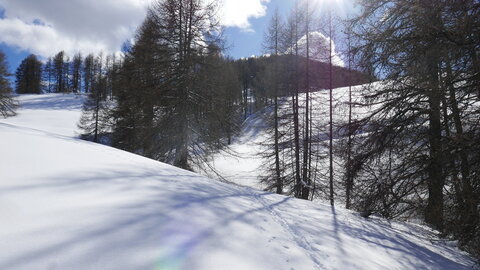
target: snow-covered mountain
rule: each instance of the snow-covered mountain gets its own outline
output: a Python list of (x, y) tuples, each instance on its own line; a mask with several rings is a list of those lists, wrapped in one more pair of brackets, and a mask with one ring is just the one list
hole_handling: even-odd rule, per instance
[[(317, 31), (309, 32), (309, 51), (311, 59), (317, 61), (324, 63), (329, 63), (330, 55), (330, 38)], [(336, 50), (334, 41), (332, 39), (332, 64), (336, 66), (345, 67), (344, 61), (340, 58), (340, 54)], [(305, 35), (299, 39), (298, 44), (298, 52), (300, 56), (306, 56), (307, 48), (307, 35)], [(295, 51), (295, 47), (288, 50)]]
[(277, 195), (249, 188), (223, 183), (130, 153), (77, 139), (74, 131), (80, 115), (82, 98), (72, 95), (20, 95), (21, 108), (18, 116), (0, 121), (0, 269), (94, 269), (105, 270), (160, 269), (164, 270), (189, 269), (286, 269), (470, 269), (473, 263), (472, 259), (449, 243), (436, 238), (432, 232), (422, 226), (404, 223), (390, 223), (377, 219), (363, 219), (353, 212), (320, 204)]

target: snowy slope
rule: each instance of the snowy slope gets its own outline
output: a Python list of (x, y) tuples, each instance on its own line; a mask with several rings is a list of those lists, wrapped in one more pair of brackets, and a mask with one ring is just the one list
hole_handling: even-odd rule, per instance
[(265, 129), (264, 119), (262, 114), (259, 112), (250, 116), (243, 124), (240, 136), (234, 137), (228, 151), (222, 151), (213, 155), (210, 160), (210, 166), (217, 172), (202, 172), (214, 178), (218, 178), (218, 174), (225, 180), (242, 186), (251, 187), (257, 189), (263, 189), (262, 185), (259, 181), (260, 177), (263, 172), (262, 165), (263, 160), (260, 154), (263, 150), (262, 143), (268, 138)]
[[(244, 121), (240, 135), (234, 139), (230, 146), (231, 152), (221, 152), (212, 156), (211, 167), (226, 180), (244, 186), (260, 189), (266, 188), (259, 182), (265, 171), (262, 165), (264, 161), (261, 156), (266, 149), (262, 146), (270, 137), (266, 128), (263, 112), (257, 112), (249, 117)], [(317, 136), (324, 140), (328, 140), (329, 124), (329, 90), (323, 90), (310, 93), (310, 99), (312, 111), (312, 117), (316, 134), (311, 135)], [(348, 122), (349, 87), (338, 88), (333, 90), (334, 109), (333, 114), (333, 121), (336, 128)], [(352, 101), (357, 102), (362, 102), (362, 97), (361, 93), (365, 89), (364, 85), (361, 85), (352, 87)], [(355, 106), (352, 108), (353, 114), (353, 120), (360, 118), (366, 114), (368, 109), (364, 107)], [(290, 114), (291, 109), (291, 102), (288, 98), (280, 106), (280, 113)], [(327, 175), (328, 163), (328, 159), (319, 160), (319, 168), (325, 168), (324, 175)], [(340, 160), (336, 160), (335, 165), (336, 172), (340, 177), (343, 166)], [(299, 104), (303, 107), (305, 103), (305, 94), (300, 94), (299, 99)], [(328, 153), (328, 148), (326, 146), (319, 146), (319, 151), (324, 151), (325, 155)], [(300, 112), (300, 122), (303, 121), (304, 111)], [(218, 177), (215, 173), (208, 173), (208, 175), (215, 178)], [(375, 83), (375, 87), (379, 87), (380, 83)], [(336, 143), (338, 138), (334, 138)]]
[(60, 94), (45, 94), (41, 95), (23, 95), (19, 96), (21, 107), (16, 117), (4, 119), (0, 119), (2, 123), (10, 123), (15, 125), (50, 132), (55, 134), (73, 137), (76, 136), (75, 130), (76, 132), (77, 123), (81, 115), (82, 104), (85, 97), (80, 95)]
[(73, 137), (75, 124), (78, 119), (81, 99), (73, 96), (51, 95), (47, 96), (20, 96), (24, 106), (16, 117), (0, 121), (0, 269), (169, 269), (358, 269), (470, 269), (473, 262), (469, 257), (447, 243), (435, 239), (431, 233), (417, 225), (390, 223), (379, 220), (366, 220), (349, 211), (263, 192), (219, 182), (148, 159), (108, 147), (79, 140)]

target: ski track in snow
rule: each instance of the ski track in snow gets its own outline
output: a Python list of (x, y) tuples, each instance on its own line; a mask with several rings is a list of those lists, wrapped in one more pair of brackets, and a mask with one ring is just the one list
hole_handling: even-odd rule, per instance
[[(297, 244), (299, 248), (303, 249), (308, 255), (315, 265), (316, 269), (321, 270), (329, 269), (318, 261), (314, 254), (319, 254), (315, 253), (314, 249), (307, 239), (302, 236), (301, 232), (295, 229), (291, 226), (288, 223), (274, 208), (274, 206), (278, 205), (285, 201), (289, 199), (289, 197), (285, 197), (282, 201), (277, 201), (276, 203), (270, 204), (267, 203), (260, 194), (256, 193), (252, 188), (248, 188), (253, 196), (259, 203), (265, 207), (273, 218), (276, 223), (283, 227), (283, 228), (289, 235), (292, 240)], [(324, 258), (329, 257), (327, 256), (323, 256)]]

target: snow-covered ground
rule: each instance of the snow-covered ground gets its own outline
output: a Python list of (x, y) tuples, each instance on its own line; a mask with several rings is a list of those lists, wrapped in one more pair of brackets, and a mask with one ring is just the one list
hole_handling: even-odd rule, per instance
[(154, 269), (170, 270), (181, 269), (283, 269), (287, 270), (318, 269), (472, 269), (473, 260), (451, 244), (436, 239), (431, 231), (414, 224), (389, 223), (376, 219), (364, 219), (352, 212), (321, 204), (304, 201), (219, 182), (202, 176), (116, 149), (80, 140), (74, 137), (82, 100), (72, 95), (31, 96), (27, 95), (19, 98), (23, 106), (16, 117), (0, 120), (0, 269), (92, 269), (111, 270)]
[[(263, 165), (265, 161), (261, 156), (265, 149), (262, 145), (271, 137), (268, 132), (265, 125), (264, 112), (260, 111), (247, 118), (244, 122), (239, 136), (233, 140), (229, 150), (218, 153), (212, 156), (210, 164), (213, 170), (205, 174), (216, 179), (219, 175), (227, 181), (241, 185), (258, 189), (264, 189), (266, 186), (260, 183), (260, 179), (265, 173), (265, 169)], [(313, 108), (312, 116), (315, 130), (313, 135), (325, 140), (328, 140), (329, 116), (329, 91), (324, 90), (310, 93), (311, 108)], [(334, 109), (333, 114), (333, 120), (335, 129), (347, 123), (348, 119), (349, 87), (338, 88), (333, 90)], [(362, 85), (352, 87), (352, 102), (362, 102), (362, 96), (361, 94), (365, 87)], [(368, 107), (353, 106), (352, 111), (352, 120), (358, 119), (366, 114)], [(287, 113), (291, 112), (291, 102), (288, 97), (280, 106), (280, 111)], [(318, 160), (318, 168), (326, 168), (319, 174), (328, 175), (328, 159)], [(344, 167), (341, 160), (337, 157), (334, 167), (338, 177), (342, 176), (341, 174)], [(305, 94), (300, 94), (299, 101), (300, 106), (304, 106), (305, 102)], [(327, 155), (329, 149), (324, 146), (319, 145), (317, 150), (322, 151)], [(300, 122), (303, 122), (303, 113), (301, 110), (300, 117)], [(373, 87), (378, 87), (381, 83), (374, 83)], [(336, 136), (333, 143), (337, 143), (338, 138)]]
[(4, 119), (0, 119), (1, 123), (12, 124), (18, 127), (25, 127), (31, 129), (39, 130), (65, 136), (72, 137), (77, 136), (76, 130), (78, 121), (81, 115), (82, 105), (86, 96), (65, 94), (45, 94), (41, 95), (23, 95), (19, 96), (19, 100), (21, 106), (17, 116), (15, 117)]
[(250, 116), (244, 123), (242, 127), (241, 132), (238, 137), (234, 138), (228, 150), (217, 153), (211, 157), (210, 166), (216, 172), (207, 172), (206, 174), (214, 178), (218, 178), (219, 174), (223, 180), (243, 186), (250, 187), (257, 189), (263, 189), (262, 184), (258, 181), (263, 172), (262, 164), (263, 160), (260, 153), (264, 150), (261, 144), (268, 138), (265, 129), (264, 119), (260, 112)]

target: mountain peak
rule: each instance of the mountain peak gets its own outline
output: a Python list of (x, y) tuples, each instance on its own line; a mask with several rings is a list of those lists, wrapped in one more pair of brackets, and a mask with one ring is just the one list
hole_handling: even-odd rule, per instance
[[(310, 58), (317, 61), (325, 63), (329, 63), (330, 49), (329, 51), (330, 42), (330, 38), (321, 33), (322, 32), (314, 31), (309, 33), (309, 46)], [(339, 54), (336, 50), (334, 41), (332, 39), (332, 61), (333, 65), (337, 66), (344, 67), (345, 65)], [(300, 55), (306, 56), (306, 51), (307, 35), (302, 36), (298, 41), (299, 51)]]

